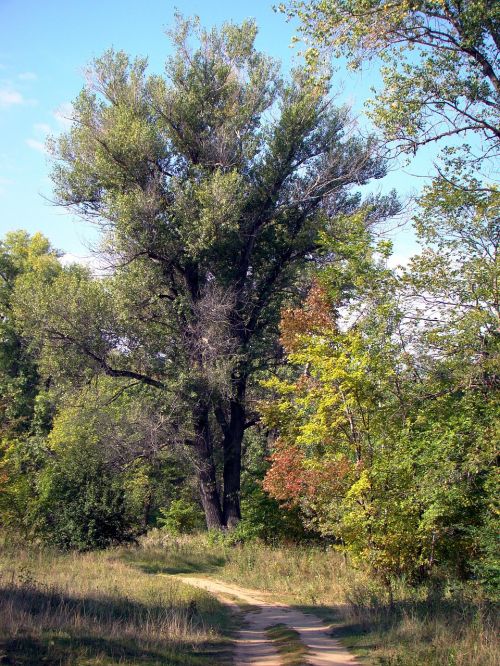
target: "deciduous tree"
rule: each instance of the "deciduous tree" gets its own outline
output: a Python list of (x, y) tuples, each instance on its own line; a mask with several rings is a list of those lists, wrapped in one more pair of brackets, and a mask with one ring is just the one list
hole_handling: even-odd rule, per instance
[(294, 0), (281, 5), (282, 10), (301, 19), (301, 30), (313, 43), (308, 55), (314, 61), (322, 47), (331, 48), (337, 55), (346, 56), (353, 68), (376, 56), (382, 59), (383, 88), (377, 92), (371, 106), (372, 117), (382, 130), (386, 140), (399, 150), (412, 153), (425, 144), (445, 138), (448, 147), (453, 136), (463, 141), (467, 134), (477, 136), (470, 158), (498, 157), (500, 141), (499, 113), (500, 97), (500, 11), (495, 0), (419, 0), (415, 2), (394, 2), (390, 0), (327, 0), (315, 1)]
[[(276, 62), (255, 50), (256, 26), (251, 22), (205, 31), (196, 22), (179, 20), (174, 39), (176, 51), (166, 64), (166, 77), (146, 75), (145, 59), (130, 60), (124, 53), (110, 51), (94, 62), (89, 72), (89, 84), (75, 101), (72, 129), (53, 145), (56, 201), (98, 224), (103, 232), (103, 250), (114, 270), (113, 277), (96, 280), (77, 267), (63, 273), (50, 289), (36, 288), (19, 296), (19, 311), (27, 330), (43, 345), (46, 365), (67, 374), (102, 373), (141, 382), (161, 391), (165, 401), (177, 400), (177, 419), (189, 430), (184, 442), (195, 455), (201, 496), (209, 527), (234, 526), (240, 518), (241, 443), (244, 431), (252, 422), (248, 399), (253, 377), (274, 357), (279, 306), (289, 296), (301, 269), (323, 253), (316, 242), (323, 231), (334, 235), (339, 214), (355, 210), (361, 199), (352, 188), (384, 174), (384, 165), (373, 153), (373, 144), (349, 135), (346, 111), (334, 107), (323, 85), (304, 70), (296, 70), (288, 81), (281, 79)], [(374, 202), (372, 220), (391, 213), (395, 205), (379, 207)], [(222, 458), (222, 499), (219, 493), (217, 465)]]

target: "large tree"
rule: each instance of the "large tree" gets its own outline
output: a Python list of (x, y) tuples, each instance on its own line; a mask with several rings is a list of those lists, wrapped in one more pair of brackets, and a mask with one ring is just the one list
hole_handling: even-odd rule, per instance
[[(280, 304), (290, 295), (303, 267), (323, 254), (316, 243), (320, 233), (334, 234), (340, 213), (353, 212), (360, 204), (360, 195), (351, 189), (384, 174), (384, 165), (373, 154), (373, 145), (348, 135), (346, 110), (334, 108), (323, 85), (304, 70), (296, 70), (288, 81), (282, 79), (276, 62), (255, 50), (256, 27), (251, 21), (205, 32), (193, 21), (179, 20), (174, 39), (176, 51), (166, 62), (166, 76), (146, 76), (146, 59), (131, 60), (122, 52), (109, 51), (94, 62), (88, 77), (89, 83), (74, 103), (72, 129), (53, 145), (56, 162), (53, 174), (57, 201), (98, 224), (104, 232), (102, 248), (114, 275), (96, 281), (78, 267), (65, 272), (49, 290), (35, 287), (19, 296), (19, 311), (28, 330), (44, 345), (45, 362), (74, 375), (98, 372), (147, 384), (161, 391), (166, 404), (177, 400), (176, 424), (171, 434), (189, 446), (197, 467), (201, 497), (209, 527), (234, 526), (240, 518), (241, 447), (244, 431), (252, 422), (248, 401), (253, 378), (275, 355)], [(370, 223), (394, 211), (392, 202), (371, 201)], [(216, 465), (222, 464), (222, 498)]]

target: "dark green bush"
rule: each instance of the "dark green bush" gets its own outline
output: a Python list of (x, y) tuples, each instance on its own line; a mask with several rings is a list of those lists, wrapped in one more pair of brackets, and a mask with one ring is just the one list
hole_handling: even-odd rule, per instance
[(34, 524), (36, 533), (45, 541), (64, 549), (86, 550), (105, 547), (128, 539), (131, 535), (125, 495), (120, 475), (111, 473), (93, 451), (85, 448), (78, 450), (64, 451), (45, 468), (39, 478), (39, 496), (34, 508)]

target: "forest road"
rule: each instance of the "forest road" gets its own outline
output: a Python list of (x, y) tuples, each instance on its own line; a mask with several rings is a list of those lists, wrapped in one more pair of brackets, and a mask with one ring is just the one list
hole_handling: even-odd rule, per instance
[(236, 603), (243, 602), (252, 606), (249, 611), (244, 610), (244, 625), (237, 634), (234, 660), (235, 666), (282, 666), (282, 662), (273, 643), (266, 634), (266, 629), (275, 625), (284, 624), (298, 632), (301, 640), (307, 649), (306, 663), (311, 666), (360, 666), (359, 662), (337, 641), (330, 636), (327, 628), (317, 616), (306, 614), (287, 605), (277, 603), (265, 598), (265, 594), (208, 578), (185, 576), (175, 576), (185, 583), (207, 590), (221, 601), (240, 610)]

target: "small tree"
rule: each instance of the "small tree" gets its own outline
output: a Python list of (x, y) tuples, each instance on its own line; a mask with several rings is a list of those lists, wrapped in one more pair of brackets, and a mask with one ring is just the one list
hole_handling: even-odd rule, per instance
[[(34, 288), (18, 300), (27, 329), (45, 345), (45, 362), (74, 375), (95, 372), (142, 382), (160, 390), (166, 403), (176, 400), (177, 436), (190, 448), (197, 470), (201, 496), (208, 527), (234, 526), (240, 518), (241, 443), (244, 431), (252, 423), (248, 400), (252, 377), (274, 358), (280, 305), (290, 293), (303, 266), (322, 255), (316, 243), (320, 232), (335, 233), (337, 215), (357, 208), (360, 196), (350, 189), (384, 174), (384, 165), (372, 155), (373, 145), (348, 135), (346, 110), (334, 108), (325, 89), (303, 70), (296, 70), (288, 82), (279, 77), (277, 63), (254, 49), (256, 26), (250, 22), (204, 32), (196, 22), (179, 20), (174, 41), (177, 51), (166, 63), (167, 77), (147, 76), (145, 59), (130, 60), (124, 53), (110, 51), (93, 63), (87, 85), (75, 102), (72, 129), (52, 146), (57, 161), (53, 173), (57, 201), (98, 224), (104, 233), (102, 249), (114, 270), (114, 277), (97, 281), (80, 269), (68, 270), (51, 290)], [(372, 220), (390, 213), (395, 206), (375, 207)], [(222, 459), (222, 493), (219, 497), (217, 462)], [(200, 41), (196, 49), (189, 46), (193, 35)]]
[(421, 213), (415, 226), (425, 248), (413, 258), (405, 271), (392, 272), (375, 260), (369, 243), (349, 243), (351, 251), (344, 262), (329, 268), (301, 308), (283, 311), (282, 338), (290, 363), (285, 373), (267, 382), (275, 394), (262, 408), (265, 423), (279, 435), (264, 485), (270, 494), (287, 505), (299, 507), (306, 522), (339, 539), (351, 553), (372, 565), (388, 582), (391, 575), (403, 573), (420, 577), (438, 564), (460, 578), (476, 573), (491, 589), (498, 584), (498, 561), (493, 554), (495, 538), (492, 528), (497, 515), (500, 371), (498, 224), (499, 201), (497, 192), (478, 192), (466, 182), (460, 194), (455, 186), (435, 183), (424, 191)]

